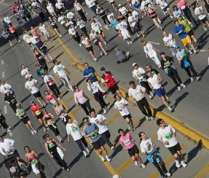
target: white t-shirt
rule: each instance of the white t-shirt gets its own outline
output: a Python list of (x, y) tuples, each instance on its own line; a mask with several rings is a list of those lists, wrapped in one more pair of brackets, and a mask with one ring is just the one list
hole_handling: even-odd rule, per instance
[(153, 76), (148, 78), (147, 80), (152, 87), (153, 89), (157, 89), (161, 88), (162, 85), (161, 84), (158, 79), (159, 79), (158, 74), (154, 74)]
[(156, 56), (157, 54), (154, 48), (153, 49), (153, 45), (149, 42), (147, 42), (147, 43), (144, 47), (144, 51), (147, 56), (151, 58)]
[(11, 91), (12, 90), (12, 86), (10, 84), (6, 83), (5, 84), (1, 84), (0, 87), (0, 93), (5, 94)]
[(137, 85), (135, 89), (131, 88), (128, 89), (128, 94), (129, 96), (134, 98), (134, 100), (138, 101), (142, 100), (145, 96), (146, 89), (143, 87), (139, 85)]
[(76, 35), (76, 31), (74, 27), (70, 27), (68, 30), (69, 35), (75, 36)]
[(203, 20), (206, 16), (206, 14), (205, 14), (202, 6), (198, 6), (200, 7), (196, 7), (194, 11), (194, 13), (198, 18), (199, 20)]
[(28, 44), (31, 43), (32, 37), (31, 36), (27, 34), (23, 34), (23, 37), (22, 37), (24, 41)]
[(166, 8), (168, 5), (168, 3), (164, 0), (156, 0), (156, 5), (157, 3), (160, 7), (162, 9)]
[(26, 81), (25, 86), (25, 88), (29, 90), (31, 93), (31, 94), (35, 94), (35, 93), (39, 92), (39, 88), (36, 86), (38, 82), (37, 80), (34, 79)]
[(102, 28), (102, 26), (100, 22), (92, 22), (91, 25), (91, 29), (95, 31), (96, 32), (100, 33)]
[(124, 16), (126, 16), (128, 12), (127, 8), (124, 6), (121, 7), (117, 10)]
[(140, 149), (142, 153), (151, 153), (153, 150), (154, 149), (153, 144), (151, 140), (151, 138), (147, 138), (146, 140), (142, 140), (140, 144)]
[(114, 108), (118, 110), (119, 110), (119, 111), (122, 116), (126, 116), (130, 114), (130, 113), (127, 106), (128, 106), (128, 101), (123, 98), (122, 97), (120, 101), (116, 100), (115, 105), (114, 103)]
[(65, 70), (65, 66), (62, 64), (57, 64), (59, 65), (54, 65), (53, 69), (54, 70), (52, 71), (60, 77), (65, 77), (66, 75)]
[(21, 71), (21, 76), (25, 77), (25, 79), (27, 75), (30, 75), (29, 69), (26, 67), (27, 68), (23, 68)]
[(163, 37), (163, 41), (166, 46), (171, 47), (176, 47), (176, 45), (177, 47), (176, 42), (171, 33), (167, 34), (169, 35)]
[(130, 26), (130, 27), (134, 28), (137, 22), (137, 19), (132, 15), (131, 14), (128, 18), (128, 22)]
[(99, 129), (98, 133), (101, 134), (102, 134), (109, 130), (107, 126), (99, 123), (97, 122), (101, 122), (106, 120), (106, 117), (104, 115), (98, 114), (97, 115), (95, 118), (90, 118), (90, 122), (96, 124)]
[(145, 71), (142, 67), (138, 67), (138, 68), (133, 70), (132, 73), (133, 78), (134, 78), (140, 82), (144, 80)]
[(164, 142), (168, 142), (168, 144), (167, 145), (163, 145), (168, 148), (171, 147), (175, 146), (178, 142), (176, 139), (175, 134), (175, 129), (171, 126), (169, 125), (164, 128), (161, 128), (161, 127), (158, 129), (157, 134), (158, 140)]
[(74, 2), (74, 7), (76, 11), (78, 11), (82, 10), (81, 4), (77, 2)]
[(48, 3), (48, 5), (46, 7), (48, 11), (50, 14), (54, 14), (55, 12), (52, 4), (50, 3)]
[(82, 135), (80, 129), (76, 123), (67, 123), (66, 125), (66, 129), (67, 135), (71, 135), (74, 141), (80, 140), (82, 137)]
[(90, 8), (96, 5), (95, 0), (85, 0), (86, 5)]
[(3, 142), (0, 142), (0, 153), (4, 156), (6, 156), (11, 153), (14, 152), (15, 148), (14, 143), (15, 145), (15, 141), (12, 139), (5, 138)]

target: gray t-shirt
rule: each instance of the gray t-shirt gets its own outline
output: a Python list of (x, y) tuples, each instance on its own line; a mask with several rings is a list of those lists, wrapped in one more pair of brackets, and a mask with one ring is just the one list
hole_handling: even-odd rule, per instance
[(88, 125), (87, 125), (84, 130), (84, 132), (86, 135), (90, 135), (90, 138), (92, 142), (93, 143), (97, 141), (101, 138), (101, 136), (98, 132), (99, 129), (98, 128), (96, 124), (92, 123)]

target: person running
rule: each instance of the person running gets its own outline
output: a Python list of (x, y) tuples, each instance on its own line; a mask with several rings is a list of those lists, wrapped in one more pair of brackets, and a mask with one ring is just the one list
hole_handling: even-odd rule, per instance
[(70, 170), (67, 164), (64, 159), (64, 155), (63, 151), (65, 151), (65, 148), (59, 143), (54, 139), (47, 134), (45, 134), (44, 136), (43, 134), (44, 146), (46, 151), (50, 157), (54, 159), (57, 164), (63, 169), (67, 171), (69, 171)]
[(195, 16), (197, 17), (200, 22), (200, 23), (205, 31), (208, 31), (209, 27), (209, 21), (207, 17), (207, 14), (204, 10), (204, 8), (202, 4), (201, 5), (201, 1), (197, 1), (196, 3), (195, 1), (195, 5), (194, 12)]
[(137, 84), (133, 81), (130, 81), (129, 83), (128, 96), (133, 98), (135, 101), (138, 107), (147, 120), (153, 120), (153, 118), (151, 108), (146, 98), (146, 93), (147, 95), (146, 89), (140, 85), (135, 85)]
[(37, 48), (34, 48), (33, 50), (33, 54), (36, 61), (45, 71), (48, 71), (48, 67), (45, 57), (41, 54)]
[(85, 157), (87, 157), (90, 153), (90, 149), (89, 151), (88, 145), (86, 141), (84, 136), (82, 134), (79, 126), (77, 121), (75, 119), (69, 118), (68, 119), (66, 125), (66, 130), (67, 134), (68, 142), (70, 142), (70, 135), (72, 138), (77, 144), (79, 148), (82, 152)]
[(42, 163), (40, 162), (39, 157), (37, 152), (32, 149), (28, 146), (24, 146), (25, 156), (26, 162), (30, 164), (32, 171), (36, 176), (40, 178), (44, 178), (45, 176)]
[(188, 53), (185, 49), (178, 47), (177, 50), (176, 57), (182, 69), (185, 70), (185, 71), (189, 77), (190, 78), (190, 82), (193, 82), (194, 81), (194, 77), (198, 82), (200, 80), (200, 76), (197, 73), (191, 61)]
[(64, 65), (59, 61), (54, 61), (54, 64), (53, 71), (56, 75), (69, 90), (73, 91), (73, 86), (70, 81), (70, 78), (69, 77), (70, 73)]
[(169, 98), (167, 97), (165, 89), (162, 84), (162, 80), (163, 81), (161, 76), (158, 71), (154, 70), (150, 65), (147, 65), (145, 69), (147, 74), (148, 78), (147, 80), (151, 87), (154, 91), (154, 95), (158, 96), (163, 104), (168, 108), (168, 110), (172, 112), (174, 108), (171, 107), (170, 104)]
[(81, 43), (84, 47), (89, 53), (93, 60), (96, 61), (97, 61), (97, 59), (95, 55), (95, 54), (91, 41), (88, 37), (89, 36), (86, 36), (82, 35), (81, 38)]
[(60, 99), (60, 94), (61, 94), (59, 89), (56, 83), (55, 84), (55, 80), (54, 77), (46, 72), (43, 76), (43, 80), (49, 90), (51, 90), (58, 100)]
[(57, 97), (50, 91), (49, 90), (45, 90), (44, 92), (45, 100), (48, 104), (49, 103), (54, 107), (58, 105), (59, 105)]
[(100, 114), (97, 114), (95, 110), (96, 109), (92, 109), (90, 113), (90, 116), (89, 121), (92, 123), (96, 124), (99, 130), (98, 131), (98, 132), (102, 137), (104, 141), (113, 151), (114, 147), (110, 140), (111, 135), (109, 131), (109, 128), (107, 126), (107, 119), (104, 115)]
[(62, 34), (61, 34), (56, 21), (53, 17), (49, 17), (49, 24), (52, 28), (56, 34), (57, 35), (61, 38), (62, 36)]
[(134, 163), (135, 166), (139, 166), (139, 163), (142, 168), (145, 168), (145, 165), (142, 160), (139, 154), (139, 150), (131, 133), (132, 132), (126, 131), (125, 132), (122, 128), (118, 129), (118, 134), (120, 135), (116, 138), (115, 143), (115, 147), (117, 144), (118, 143), (122, 146), (124, 150), (127, 150), (129, 155)]
[(99, 82), (97, 81), (92, 82), (90, 79), (87, 79), (87, 89), (91, 92), (92, 92), (93, 95), (95, 99), (99, 104), (101, 108), (101, 111), (103, 111), (104, 115), (107, 111), (107, 105), (104, 99), (105, 93), (105, 92), (99, 84)]
[(114, 95), (115, 94), (119, 91), (119, 88), (116, 80), (111, 72), (106, 70), (104, 67), (100, 67), (102, 68), (100, 69), (102, 73), (102, 83), (105, 83), (106, 86), (109, 92), (110, 92)]
[(96, 0), (85, 0), (85, 2), (88, 8), (91, 9), (94, 14), (96, 14), (97, 4), (96, 5)]
[(86, 22), (80, 18), (78, 18), (76, 23), (76, 27), (78, 27), (85, 36), (88, 36), (88, 30), (87, 32)]
[(38, 81), (31, 76), (33, 75), (28, 76), (28, 77), (25, 83), (25, 88), (30, 91), (31, 95), (33, 95), (35, 99), (39, 102), (41, 106), (45, 106), (46, 104), (44, 99), (42, 95), (41, 94), (40, 90), (38, 86)]
[(48, 128), (54, 133), (54, 134), (59, 142), (62, 142), (62, 138), (60, 134), (60, 132), (55, 121), (55, 116), (51, 113), (45, 110), (43, 117), (44, 124), (45, 128), (49, 129)]
[(14, 154), (19, 155), (17, 150), (16, 149), (15, 140), (10, 138), (6, 138), (2, 136), (0, 136), (0, 154), (5, 157), (7, 157)]
[(192, 42), (191, 38), (188, 34), (188, 33), (185, 32), (185, 29), (183, 25), (178, 22), (180, 21), (176, 20), (175, 22), (174, 33), (178, 36), (182, 43), (185, 48), (192, 53), (194, 52), (195, 53), (197, 52)]
[(41, 23), (38, 28), (44, 38), (45, 41), (48, 41), (50, 37), (50, 34), (45, 24), (43, 23)]
[(176, 168), (185, 167), (188, 165), (185, 163), (183, 154), (181, 152), (181, 147), (179, 142), (177, 141), (176, 136), (176, 132), (174, 128), (170, 125), (169, 125), (162, 120), (163, 119), (158, 119), (156, 122), (159, 127), (158, 132), (157, 130), (157, 135), (158, 139), (170, 152), (173, 156), (175, 160)]
[(124, 98), (122, 97), (118, 94), (117, 93), (114, 97), (116, 101), (115, 100), (114, 107), (114, 108), (118, 110), (122, 117), (128, 124), (129, 128), (127, 129), (134, 131), (134, 126), (132, 116), (128, 108), (128, 101)]
[(90, 122), (88, 117), (84, 117), (86, 118), (83, 118), (83, 125), (84, 123), (83, 131), (85, 135), (86, 138), (90, 140), (90, 142), (93, 146), (94, 149), (98, 152), (99, 156), (102, 161), (106, 161), (110, 162), (112, 160), (108, 157), (107, 152), (104, 146), (105, 145), (105, 141), (103, 139), (102, 135), (99, 134), (99, 129), (95, 123), (92, 123)]
[(181, 89), (181, 87), (184, 88), (186, 87), (184, 83), (182, 81), (175, 66), (174, 67), (174, 62), (172, 57), (167, 56), (164, 52), (162, 52), (160, 53), (161, 59), (161, 64), (162, 68), (166, 74), (167, 74), (169, 78), (171, 78), (174, 83), (176, 86), (179, 92)]
[(80, 89), (79, 88), (78, 86), (74, 86), (73, 88), (74, 94), (74, 100), (76, 104), (81, 106), (81, 107), (84, 111), (86, 115), (89, 115), (92, 108), (90, 104), (89, 98), (85, 95), (84, 91)]
[(14, 92), (9, 91), (10, 92), (6, 92), (4, 95), (4, 100), (8, 105), (9, 103), (9, 105), (15, 114), (16, 110), (16, 108), (17, 100), (15, 95)]
[(31, 75), (31, 72), (30, 72), (28, 67), (26, 65), (22, 64), (21, 65), (21, 71), (20, 72), (21, 76), (25, 78), (26, 80), (28, 76)]
[(32, 135), (35, 135), (37, 132), (33, 126), (26, 112), (21, 103), (17, 103), (16, 106), (16, 115), (25, 126), (30, 130)]
[(104, 8), (98, 5), (96, 11), (96, 15), (97, 13), (98, 17), (99, 15), (105, 25), (105, 27), (108, 31), (109, 27), (107, 26), (109, 26), (109, 22), (107, 18), (107, 14), (105, 9), (104, 11)]
[(150, 58), (157, 66), (159, 68), (161, 68), (161, 65), (160, 60), (157, 53), (157, 49), (153, 46), (151, 42), (143, 40), (142, 43), (143, 43), (143, 47), (146, 57), (146, 58)]
[(14, 37), (18, 43), (21, 41), (19, 37), (19, 35), (15, 26), (11, 23), (9, 23), (8, 26), (8, 30), (10, 34), (10, 38), (9, 43), (10, 41), (10, 46), (13, 46), (12, 42), (11, 42)]
[(80, 2), (77, 1), (79, 0), (75, 0), (73, 5), (74, 7), (74, 9), (78, 14), (82, 20), (86, 22), (87, 20), (86, 13), (83, 7)]
[(70, 24), (68, 28), (68, 33), (70, 36), (70, 38), (71, 36), (73, 40), (78, 43), (79, 46), (81, 46), (81, 38), (77, 30), (76, 31), (76, 27), (72, 24)]
[(151, 138), (148, 137), (145, 132), (140, 132), (138, 135), (140, 139), (140, 147), (141, 153), (146, 155), (146, 160), (150, 163), (151, 163), (156, 167), (162, 178), (170, 177), (171, 175), (171, 174), (167, 169), (163, 160), (161, 156), (158, 148), (156, 148), (156, 145), (154, 145), (151, 139)]
[(42, 128), (43, 126), (44, 130), (45, 132), (46, 130), (44, 123), (43, 116), (44, 116), (44, 112), (41, 107), (41, 106), (36, 103), (33, 101), (31, 103), (30, 109), (34, 117), (37, 119), (41, 126)]
[(10, 136), (14, 135), (12, 133), (11, 127), (7, 124), (6, 118), (1, 110), (0, 111), (0, 129), (1, 127), (7, 131), (5, 132), (9, 134), (9, 136)]
[(144, 68), (140, 67), (137, 63), (133, 63), (132, 65), (133, 69), (132, 72), (132, 76), (142, 87), (146, 88), (146, 91), (149, 96), (149, 97), (151, 100), (154, 96), (152, 90), (147, 81), (147, 76), (145, 71)]

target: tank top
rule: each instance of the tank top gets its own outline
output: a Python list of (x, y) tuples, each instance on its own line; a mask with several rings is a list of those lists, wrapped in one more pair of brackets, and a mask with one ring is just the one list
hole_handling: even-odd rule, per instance
[(49, 152), (53, 155), (57, 153), (57, 146), (55, 142), (53, 140), (51, 143), (47, 143), (47, 145)]

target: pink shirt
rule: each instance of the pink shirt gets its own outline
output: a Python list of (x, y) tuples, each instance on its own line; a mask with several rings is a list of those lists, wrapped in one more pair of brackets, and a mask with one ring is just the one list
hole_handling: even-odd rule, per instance
[(119, 142), (123, 147), (125, 150), (129, 150), (130, 149), (135, 145), (135, 141), (132, 136), (130, 132), (126, 133), (124, 136), (120, 136)]
[(186, 0), (179, 0), (177, 4), (177, 7), (181, 9), (181, 10), (185, 9), (185, 8), (187, 5)]
[(81, 90), (79, 91), (74, 93), (74, 99), (76, 103), (83, 104), (87, 101), (87, 99), (84, 95), (83, 91)]

